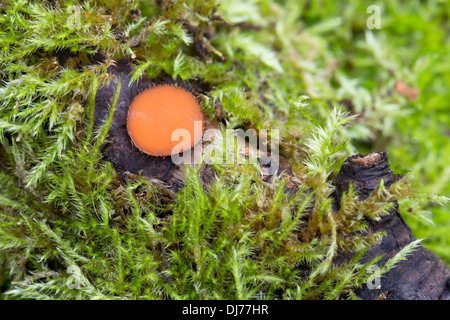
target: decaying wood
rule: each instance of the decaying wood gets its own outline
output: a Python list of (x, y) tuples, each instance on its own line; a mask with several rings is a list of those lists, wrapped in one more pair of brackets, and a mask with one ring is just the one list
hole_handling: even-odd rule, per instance
[[(406, 260), (401, 262), (393, 269), (381, 278), (381, 289), (370, 289), (365, 285), (355, 293), (362, 299), (415, 300), (450, 300), (450, 269), (439, 257), (422, 246), (415, 250)], [(382, 152), (364, 156), (360, 154), (350, 157), (344, 162), (340, 171), (334, 180), (337, 204), (339, 204), (342, 194), (348, 190), (350, 182), (352, 183), (361, 201), (367, 199), (371, 192), (376, 189), (382, 178), (387, 188), (399, 179), (390, 169), (387, 153)], [(363, 259), (364, 263), (380, 255), (384, 257), (377, 265), (382, 265), (408, 244), (415, 240), (410, 228), (403, 219), (396, 203), (394, 208), (389, 215), (385, 216), (379, 221), (367, 219), (369, 233), (382, 231), (387, 232), (380, 244), (373, 246)], [(346, 257), (342, 256), (336, 260), (346, 260)]]
[[(108, 116), (113, 98), (119, 79), (121, 83), (121, 89), (110, 129), (108, 133), (108, 142), (104, 147), (103, 151), (106, 158), (114, 163), (125, 179), (127, 174), (138, 174), (163, 181), (173, 192), (182, 189), (184, 176), (183, 166), (178, 166), (173, 163), (171, 157), (157, 157), (146, 155), (133, 146), (128, 134), (126, 124), (128, 108), (136, 95), (155, 84), (152, 80), (144, 78), (130, 85), (130, 76), (132, 71), (127, 59), (121, 59), (116, 65), (109, 67), (108, 71), (114, 78), (111, 82), (98, 90), (95, 101), (94, 126), (99, 127)], [(361, 299), (441, 299), (450, 300), (450, 269), (437, 255), (421, 246), (404, 261), (400, 262), (395, 268), (381, 278), (381, 288), (371, 290), (365, 286), (355, 292)], [(363, 156), (359, 154), (349, 158), (344, 162), (340, 171), (334, 180), (336, 191), (334, 196), (338, 207), (343, 193), (347, 191), (351, 182), (361, 201), (365, 200), (383, 178), (386, 188), (397, 181), (399, 177), (395, 176), (390, 169), (387, 153), (381, 152)], [(374, 246), (363, 259), (364, 263), (379, 255), (383, 255), (383, 259), (377, 263), (382, 265), (408, 244), (415, 240), (410, 229), (401, 216), (397, 204), (391, 213), (378, 221), (368, 219), (368, 232), (386, 231), (380, 244)], [(205, 186), (212, 183), (215, 174), (211, 166), (204, 166), (200, 171), (200, 177)], [(295, 179), (286, 160), (281, 157), (276, 175), (283, 173)], [(292, 193), (297, 191), (296, 184), (288, 181), (287, 192)], [(336, 263), (343, 263), (349, 258), (348, 254), (343, 254), (336, 259)], [(270, 174), (261, 178), (267, 181), (274, 174)], [(204, 125), (208, 127), (214, 126), (209, 122)], [(192, 88), (202, 93), (201, 88)]]

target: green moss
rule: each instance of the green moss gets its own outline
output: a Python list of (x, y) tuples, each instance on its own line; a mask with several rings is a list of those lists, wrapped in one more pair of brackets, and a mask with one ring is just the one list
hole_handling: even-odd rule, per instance
[[(382, 235), (354, 236), (365, 227), (362, 217), (383, 215), (390, 207), (387, 200), (403, 199), (402, 208), (414, 197), (404, 182), (359, 203), (352, 192), (345, 198), (340, 212), (332, 213), (330, 195), (333, 189), (330, 180), (344, 157), (356, 151), (390, 151), (395, 162), (408, 165), (424, 185), (418, 190), (433, 193), (449, 192), (448, 181), (441, 174), (449, 151), (439, 134), (449, 119), (442, 112), (446, 100), (445, 86), (449, 80), (440, 66), (445, 61), (440, 42), (448, 49), (447, 32), (435, 32), (443, 21), (446, 4), (411, 4), (405, 12), (396, 1), (384, 7), (383, 29), (365, 33), (365, 7), (351, 2), (344, 7), (331, 1), (320, 7), (302, 5), (295, 1), (228, 1), (219, 4), (215, 1), (105, 1), (85, 2), (10, 1), (0, 11), (0, 58), (0, 289), (7, 298), (60, 299), (227, 299), (274, 298), (333, 299), (354, 297), (353, 290), (369, 279), (367, 268), (379, 259), (363, 265), (358, 260)], [(100, 129), (93, 129), (94, 100), (98, 87), (110, 79), (105, 69), (123, 56), (131, 57), (134, 82), (144, 75), (150, 78), (166, 74), (186, 81), (200, 79), (213, 88), (203, 99), (204, 109), (212, 118), (217, 103), (223, 107), (223, 129), (250, 126), (260, 129), (280, 128), (281, 150), (302, 182), (295, 196), (283, 192), (290, 177), (283, 176), (268, 183), (259, 179), (259, 165), (223, 165), (209, 189), (202, 188), (196, 169), (188, 169), (185, 188), (175, 195), (157, 181), (140, 178), (123, 183), (112, 164), (102, 158), (101, 149), (107, 138), (108, 120)], [(440, 231), (428, 243), (440, 255), (448, 258), (448, 219), (444, 219), (445, 209), (433, 205)], [(425, 88), (415, 104), (391, 92), (397, 79)], [(437, 229), (418, 228), (427, 218), (421, 212), (434, 202), (417, 202), (416, 230), (420, 237)], [(358, 254), (348, 263), (338, 267), (330, 264), (337, 253), (352, 249)], [(334, 107), (345, 100), (352, 101), (350, 111), (360, 113), (360, 121)], [(384, 273), (415, 248), (416, 242), (385, 265)], [(405, 40), (404, 33), (419, 27), (424, 36)], [(101, 52), (105, 59), (90, 65), (93, 54)], [(426, 23), (416, 26), (416, 12), (422, 13)], [(434, 126), (421, 122), (426, 114)], [(394, 46), (395, 38), (407, 49)], [(422, 151), (424, 146), (431, 146), (429, 152)]]

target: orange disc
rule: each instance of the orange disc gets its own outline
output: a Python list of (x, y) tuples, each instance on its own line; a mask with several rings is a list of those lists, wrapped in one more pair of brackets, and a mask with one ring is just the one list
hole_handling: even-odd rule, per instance
[(148, 89), (139, 94), (132, 102), (128, 112), (127, 121), (127, 126), (128, 132), (135, 146), (143, 152), (150, 155), (157, 156), (167, 156), (178, 153), (193, 147), (201, 138), (203, 131), (203, 121), (204, 119), (201, 107), (196, 98), (186, 90), (172, 85), (160, 85)]

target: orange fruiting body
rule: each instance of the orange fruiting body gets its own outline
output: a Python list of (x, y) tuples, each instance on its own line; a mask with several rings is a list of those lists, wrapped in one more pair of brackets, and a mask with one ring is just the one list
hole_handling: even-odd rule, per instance
[[(127, 127), (128, 133), (135, 146), (144, 153), (155, 156), (168, 156), (192, 148), (202, 138), (204, 116), (200, 105), (196, 98), (186, 90), (172, 85), (159, 85), (148, 89), (139, 94), (132, 102), (128, 111), (127, 122)], [(190, 139), (184, 139), (175, 134), (174, 142), (172, 135), (176, 129), (183, 129), (190, 134)], [(201, 122), (200, 131), (198, 125)]]

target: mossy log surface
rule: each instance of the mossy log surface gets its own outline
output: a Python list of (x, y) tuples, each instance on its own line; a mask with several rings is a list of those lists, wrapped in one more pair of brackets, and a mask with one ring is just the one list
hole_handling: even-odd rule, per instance
[[(170, 157), (155, 157), (144, 154), (134, 147), (128, 135), (126, 125), (126, 114), (133, 98), (139, 93), (156, 84), (151, 80), (144, 78), (130, 85), (130, 75), (132, 71), (126, 58), (107, 70), (116, 77), (108, 84), (102, 87), (97, 91), (95, 113), (95, 126), (100, 126), (107, 117), (120, 78), (121, 88), (109, 133), (109, 141), (105, 146), (103, 151), (107, 159), (113, 162), (123, 177), (127, 174), (139, 174), (164, 181), (174, 191), (180, 190), (183, 185), (183, 175), (179, 167), (173, 164)], [(415, 299), (419, 300), (428, 299), (441, 299), (450, 300), (450, 269), (437, 255), (421, 246), (419, 249), (381, 278), (381, 289), (370, 289), (365, 286), (355, 292), (361, 299)], [(380, 152), (364, 156), (360, 154), (350, 157), (344, 162), (340, 171), (334, 180), (336, 207), (337, 211), (343, 193), (348, 191), (349, 185), (353, 185), (361, 201), (365, 200), (378, 186), (382, 178), (387, 188), (400, 178), (391, 171), (386, 152)], [(387, 232), (380, 244), (374, 246), (365, 256), (362, 262), (367, 262), (379, 255), (384, 255), (378, 263), (380, 267), (393, 257), (408, 244), (415, 240), (410, 228), (403, 219), (396, 204), (390, 215), (382, 217), (380, 222), (367, 218), (369, 234), (382, 231)], [(214, 175), (209, 168), (203, 168), (201, 176), (203, 182), (207, 185), (211, 183)], [(293, 175), (285, 159), (281, 159), (278, 175), (282, 171), (287, 172), (289, 177)], [(335, 258), (335, 264), (343, 263), (350, 258), (352, 254), (344, 253)], [(288, 185), (286, 192), (291, 193), (295, 192), (296, 188)]]
[[(438, 256), (421, 245), (416, 251), (381, 278), (379, 289), (369, 289), (366, 285), (355, 292), (361, 299), (414, 300), (450, 300), (450, 269)], [(343, 193), (348, 191), (351, 182), (361, 201), (367, 199), (371, 192), (375, 190), (382, 179), (387, 188), (400, 178), (391, 171), (387, 154), (382, 152), (365, 156), (360, 154), (350, 157), (344, 162), (341, 169), (333, 181), (337, 189), (335, 194), (338, 206)], [(403, 219), (399, 211), (397, 202), (390, 214), (383, 217), (378, 221), (367, 219), (369, 233), (384, 231), (386, 234), (378, 245), (373, 246), (363, 259), (363, 262), (369, 261), (380, 254), (384, 257), (377, 263), (380, 267), (408, 244), (415, 240), (410, 228)], [(342, 255), (337, 258), (335, 263), (341, 263), (347, 260), (348, 256)]]

